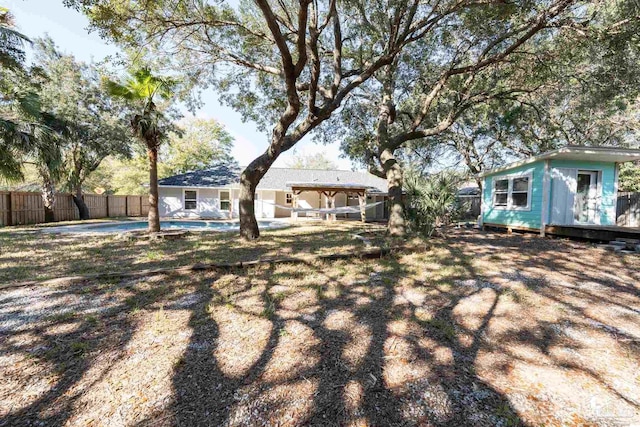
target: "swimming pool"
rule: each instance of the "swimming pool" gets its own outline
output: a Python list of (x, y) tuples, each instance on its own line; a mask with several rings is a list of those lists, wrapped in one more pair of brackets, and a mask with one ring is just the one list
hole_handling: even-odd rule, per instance
[[(148, 227), (148, 221), (121, 221), (105, 223), (73, 225), (54, 227), (45, 230), (45, 231), (55, 233), (109, 233), (146, 230)], [(162, 230), (166, 230), (185, 229), (197, 231), (239, 231), (239, 223), (235, 221), (216, 221), (194, 220), (163, 220), (159, 222)], [(281, 221), (258, 221), (258, 225), (260, 229), (267, 229), (287, 226), (287, 224)]]

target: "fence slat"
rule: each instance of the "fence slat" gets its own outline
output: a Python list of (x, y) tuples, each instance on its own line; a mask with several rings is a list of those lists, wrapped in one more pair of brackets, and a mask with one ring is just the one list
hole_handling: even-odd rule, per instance
[(11, 200), (9, 192), (0, 192), (0, 226), (11, 225)]
[(629, 192), (627, 193), (618, 193), (616, 208), (616, 224), (620, 226), (631, 227), (640, 227), (640, 192), (633, 193)]
[(462, 209), (461, 215), (460, 219), (467, 220), (476, 220), (481, 212), (481, 195), (472, 195), (468, 196), (457, 196), (457, 202)]
[[(41, 193), (37, 192), (0, 191), (0, 227), (14, 225), (25, 225), (36, 224), (45, 222), (44, 206)], [(89, 210), (90, 218), (95, 219), (111, 217), (134, 216), (146, 216), (148, 212), (148, 201), (146, 196), (132, 195), (110, 195), (84, 194), (84, 200)], [(66, 221), (79, 219), (79, 212), (70, 193), (57, 193), (54, 208), (54, 215), (55, 221)]]

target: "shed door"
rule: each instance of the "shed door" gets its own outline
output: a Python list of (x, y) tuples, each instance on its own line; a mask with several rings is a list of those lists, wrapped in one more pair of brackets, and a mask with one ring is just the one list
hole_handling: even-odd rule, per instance
[(598, 171), (579, 171), (577, 175), (577, 183), (576, 196), (574, 204), (575, 222), (582, 224), (596, 224), (598, 219)]
[(577, 169), (565, 168), (554, 168), (551, 170), (552, 186), (551, 221), (551, 224), (560, 225), (572, 225), (574, 220), (574, 198), (577, 186), (576, 181), (577, 173)]

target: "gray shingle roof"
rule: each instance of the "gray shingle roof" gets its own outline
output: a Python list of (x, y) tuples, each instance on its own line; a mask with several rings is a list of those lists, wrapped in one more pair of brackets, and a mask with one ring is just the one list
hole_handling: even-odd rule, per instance
[[(257, 189), (282, 190), (291, 190), (287, 183), (320, 183), (355, 184), (365, 186), (376, 192), (387, 192), (386, 180), (365, 172), (334, 170), (318, 170), (283, 168), (270, 168), (259, 184)], [(222, 164), (205, 170), (190, 172), (166, 178), (159, 180), (159, 185), (165, 186), (188, 187), (235, 187), (239, 181), (240, 170), (231, 168)]]
[(159, 180), (158, 184), (162, 186), (191, 187), (228, 187), (239, 182), (240, 169), (224, 164), (220, 164), (205, 170), (194, 171), (168, 177)]

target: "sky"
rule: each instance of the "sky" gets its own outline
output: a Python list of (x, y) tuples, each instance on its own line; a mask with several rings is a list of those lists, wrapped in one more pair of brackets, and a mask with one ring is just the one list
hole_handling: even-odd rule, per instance
[[(77, 11), (64, 7), (61, 0), (0, 0), (0, 5), (9, 8), (15, 17), (18, 29), (28, 37), (35, 38), (48, 34), (63, 52), (72, 54), (78, 59), (84, 61), (99, 61), (118, 52), (117, 47), (108, 44), (96, 34), (87, 32), (89, 23), (86, 17)], [(222, 123), (235, 139), (235, 145), (232, 153), (241, 165), (246, 165), (268, 148), (268, 134), (260, 132), (252, 122), (242, 122), (240, 114), (219, 102), (216, 95), (211, 89), (202, 94), (203, 107), (195, 113), (197, 117), (212, 118)], [(292, 160), (294, 152), (301, 155), (308, 155), (320, 152), (337, 164), (339, 169), (353, 169), (349, 159), (342, 158), (338, 143), (327, 145), (316, 144), (308, 137), (301, 141), (291, 150), (282, 154), (275, 163), (273, 167), (286, 167)], [(184, 117), (192, 116), (185, 108)]]

